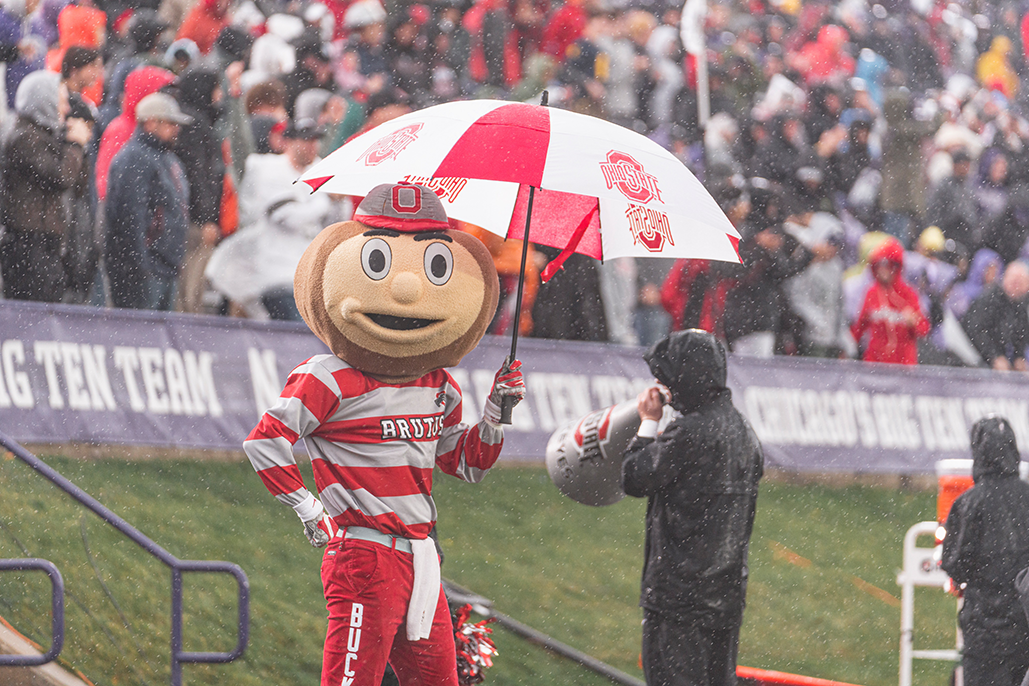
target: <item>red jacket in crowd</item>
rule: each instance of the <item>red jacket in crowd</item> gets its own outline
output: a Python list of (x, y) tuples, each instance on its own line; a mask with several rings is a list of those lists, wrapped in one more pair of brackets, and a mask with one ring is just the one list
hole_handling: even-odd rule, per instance
[(917, 293), (900, 275), (903, 262), (903, 248), (897, 239), (889, 239), (874, 250), (868, 259), (876, 279), (867, 291), (861, 311), (851, 330), (855, 340), (860, 341), (868, 333), (869, 339), (863, 357), (865, 361), (883, 362), (913, 365), (917, 363), (917, 339), (926, 336), (930, 329), (930, 323), (922, 311)]

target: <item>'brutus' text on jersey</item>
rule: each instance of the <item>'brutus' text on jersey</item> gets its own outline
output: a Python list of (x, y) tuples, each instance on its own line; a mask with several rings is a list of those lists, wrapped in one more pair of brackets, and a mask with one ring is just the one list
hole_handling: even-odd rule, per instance
[(443, 414), (427, 416), (399, 417), (380, 419), (381, 433), (381, 440), (434, 440), (438, 438), (443, 428)]

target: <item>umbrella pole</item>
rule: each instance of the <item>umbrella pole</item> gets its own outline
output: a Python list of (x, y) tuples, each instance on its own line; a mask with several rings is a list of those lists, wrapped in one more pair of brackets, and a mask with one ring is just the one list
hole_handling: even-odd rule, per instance
[[(508, 362), (513, 362), (516, 358), (517, 342), (519, 333), (523, 292), (529, 240), (531, 219), (534, 197), (535, 187), (530, 185), (528, 200), (518, 283), (516, 297), (516, 306), (513, 324), (511, 350)], [(507, 396), (502, 399), (501, 412), (501, 424), (511, 424), (512, 411), (516, 403), (515, 399)], [(549, 92), (544, 90), (541, 97), (541, 106), (547, 107), (549, 98)]]
[[(516, 293), (516, 304), (513, 324), (511, 350), (508, 361), (513, 362), (516, 358), (517, 344), (519, 332), (526, 266), (529, 242), (528, 240), (531, 221), (535, 187), (530, 185), (526, 214), (526, 220), (521, 257), (519, 277)], [(512, 411), (516, 403), (514, 398), (506, 396), (502, 399), (501, 412), (501, 424), (511, 424)]]

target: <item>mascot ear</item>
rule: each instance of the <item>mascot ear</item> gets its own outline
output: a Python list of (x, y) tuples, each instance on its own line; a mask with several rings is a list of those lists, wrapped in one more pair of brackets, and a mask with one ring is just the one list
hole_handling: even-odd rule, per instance
[(294, 278), (294, 295), (297, 307), (304, 321), (316, 336), (326, 344), (334, 354), (342, 358), (346, 348), (346, 341), (331, 319), (326, 309), (324, 294), (324, 280), (326, 263), (330, 254), (342, 242), (364, 231), (368, 228), (356, 221), (349, 221), (334, 224), (322, 230), (305, 251), (297, 267)]
[(465, 355), (477, 346), (492, 321), (498, 305), (500, 286), (493, 256), (481, 241), (473, 235), (457, 230), (451, 230), (446, 232), (458, 243), (466, 248), (473, 257), (481, 271), (485, 291), (479, 314), (467, 333), (446, 349), (446, 363), (437, 366), (441, 367), (455, 367)]

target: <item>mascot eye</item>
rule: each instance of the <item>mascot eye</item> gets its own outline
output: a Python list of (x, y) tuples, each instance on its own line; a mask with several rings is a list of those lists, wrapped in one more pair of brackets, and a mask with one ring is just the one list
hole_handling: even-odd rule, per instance
[(444, 285), (449, 279), (453, 270), (453, 256), (451, 250), (443, 243), (435, 242), (428, 245), (424, 255), (424, 264), (425, 272), (430, 282), (438, 286)]
[(391, 267), (391, 251), (387, 242), (380, 238), (372, 238), (363, 245), (361, 255), (362, 266), (365, 273), (370, 279), (377, 281), (386, 277)]

